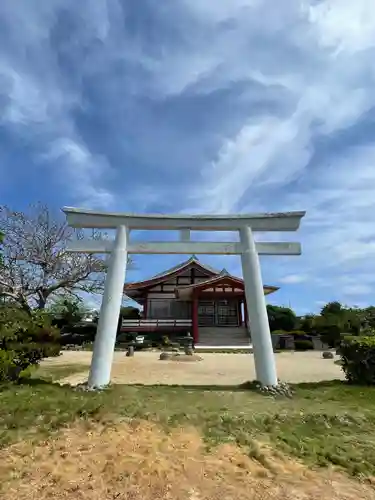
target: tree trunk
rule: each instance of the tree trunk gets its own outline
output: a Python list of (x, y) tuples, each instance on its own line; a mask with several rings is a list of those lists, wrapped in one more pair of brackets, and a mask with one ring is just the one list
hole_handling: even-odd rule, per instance
[(46, 300), (43, 296), (42, 298), (39, 298), (37, 308), (39, 310), (44, 310), (46, 305)]
[(47, 299), (49, 295), (50, 294), (45, 292), (47, 291), (44, 289), (39, 289), (37, 290), (38, 298), (37, 309), (40, 310), (44, 310), (46, 305)]
[(21, 306), (22, 310), (24, 310), (30, 317), (32, 313), (31, 310), (31, 309), (27, 301), (22, 298), (19, 302)]

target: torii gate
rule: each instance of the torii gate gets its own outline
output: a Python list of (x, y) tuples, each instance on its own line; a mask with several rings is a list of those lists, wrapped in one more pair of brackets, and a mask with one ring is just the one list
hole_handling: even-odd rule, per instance
[[(278, 381), (265, 300), (259, 259), (258, 255), (301, 255), (301, 247), (300, 243), (268, 242), (254, 242), (253, 231), (297, 231), (305, 212), (268, 213), (237, 215), (176, 215), (108, 213), (68, 207), (64, 207), (68, 225), (75, 228), (116, 229), (116, 237), (113, 241), (79, 240), (71, 243), (67, 250), (72, 252), (93, 253), (110, 253), (110, 257), (88, 381), (88, 387), (99, 388), (109, 384), (114, 353), (118, 321), (123, 294), (128, 254), (196, 254), (241, 255), (247, 310), (250, 321), (256, 374), (257, 379), (264, 386), (276, 386)], [(131, 230), (178, 230), (180, 234), (180, 241), (172, 242), (139, 242), (131, 241)], [(239, 242), (206, 242), (190, 241), (190, 231), (231, 231), (239, 233)]]

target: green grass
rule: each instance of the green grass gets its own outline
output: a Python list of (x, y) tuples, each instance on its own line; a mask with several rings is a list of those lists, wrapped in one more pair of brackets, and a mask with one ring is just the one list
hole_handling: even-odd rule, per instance
[(68, 364), (64, 365), (53, 365), (51, 366), (47, 365), (43, 365), (36, 367), (36, 369), (32, 371), (31, 378), (34, 379), (40, 379), (46, 381), (54, 382), (79, 372), (88, 371), (89, 367), (87, 365), (73, 364)]
[(114, 386), (105, 391), (93, 393), (77, 391), (41, 380), (31, 379), (26, 383), (16, 386), (4, 387), (0, 395), (0, 445), (4, 446), (19, 439), (41, 439), (78, 419), (86, 419), (107, 422), (120, 419), (146, 419), (154, 421), (166, 428), (179, 425), (191, 425), (201, 430), (209, 445), (229, 441), (246, 446), (250, 455), (255, 456), (260, 453), (255, 443), (258, 441), (271, 444), (275, 449), (301, 459), (311, 466), (324, 466), (333, 464), (354, 475), (375, 475), (375, 388), (358, 388), (339, 382), (297, 385), (294, 399), (272, 399), (240, 387)]

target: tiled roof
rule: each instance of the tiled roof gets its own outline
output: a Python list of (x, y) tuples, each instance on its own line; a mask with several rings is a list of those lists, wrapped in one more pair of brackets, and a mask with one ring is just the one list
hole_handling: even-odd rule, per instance
[(213, 282), (219, 281), (224, 278), (228, 278), (231, 280), (237, 281), (238, 282), (243, 283), (243, 279), (241, 278), (236, 277), (230, 274), (224, 269), (217, 275), (212, 277), (198, 283), (186, 285), (181, 285), (175, 288), (181, 289), (196, 288), (203, 286), (204, 286)]
[(218, 274), (219, 274), (219, 271), (205, 264), (202, 264), (199, 260), (195, 255), (194, 255), (190, 257), (190, 258), (183, 262), (176, 265), (169, 269), (159, 273), (149, 278), (149, 280), (158, 279), (156, 278), (162, 277), (167, 274), (171, 274), (181, 269), (190, 264), (195, 263), (199, 264), (202, 267), (213, 273)]
[(189, 265), (195, 263), (212, 274), (219, 275), (219, 271), (205, 264), (201, 263), (195, 255), (194, 255), (185, 261), (176, 265), (169, 269), (159, 273), (147, 279), (136, 282), (130, 283), (125, 283), (125, 288), (130, 287), (135, 289), (137, 285), (141, 285), (142, 283), (157, 280), (183, 269)]
[[(201, 282), (188, 285), (180, 285), (175, 288), (175, 293), (177, 297), (181, 297), (180, 293), (184, 293), (192, 291), (196, 289), (204, 288), (208, 286), (213, 285), (222, 281), (226, 281), (234, 283), (241, 288), (244, 287), (244, 279), (231, 275), (225, 268), (217, 275), (209, 278)], [(263, 289), (266, 295), (274, 292), (278, 290), (278, 287), (264, 285)]]

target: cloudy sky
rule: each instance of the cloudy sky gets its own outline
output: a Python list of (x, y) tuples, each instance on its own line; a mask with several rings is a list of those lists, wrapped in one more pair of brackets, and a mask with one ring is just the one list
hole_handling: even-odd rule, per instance
[[(375, 11), (372, 0), (281, 1), (267, 0), (79, 0), (1, 0), (0, 11), (0, 202), (19, 210), (40, 199), (58, 211), (64, 205), (121, 211), (166, 213), (170, 212), (223, 213), (301, 210), (308, 211), (299, 232), (285, 235), (259, 235), (258, 239), (297, 240), (303, 244), (302, 257), (262, 258), (264, 282), (282, 287), (270, 301), (291, 306), (301, 313), (318, 310), (322, 302), (335, 299), (351, 304), (375, 303), (375, 220)], [(180, 256), (140, 256), (126, 278), (132, 281), (147, 277), (185, 258)], [(233, 257), (205, 257), (203, 261), (241, 275), (240, 260)]]

